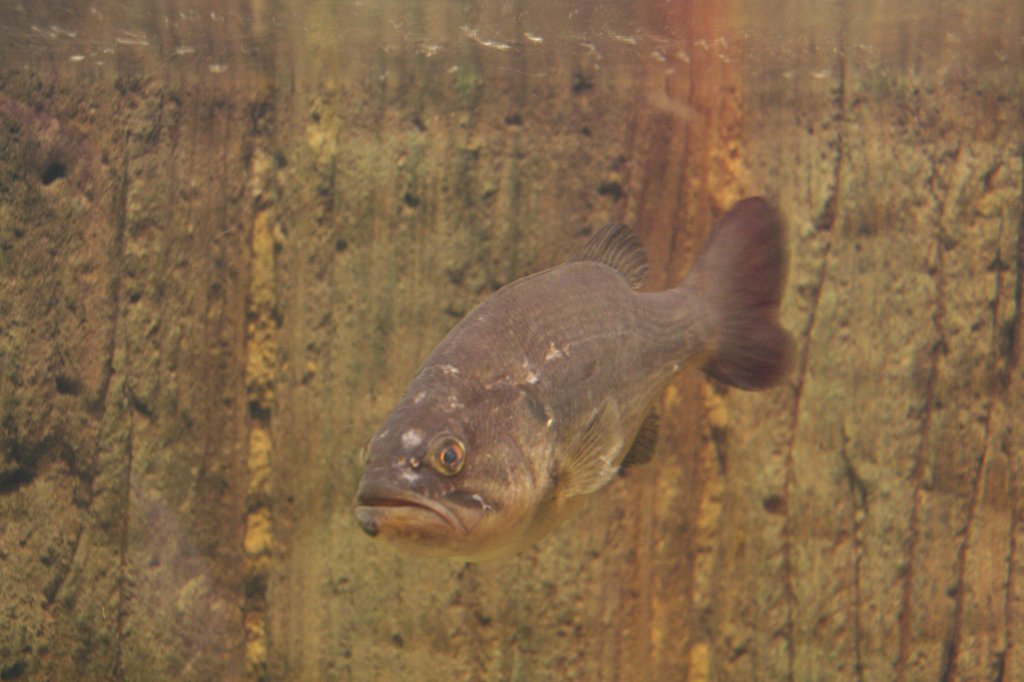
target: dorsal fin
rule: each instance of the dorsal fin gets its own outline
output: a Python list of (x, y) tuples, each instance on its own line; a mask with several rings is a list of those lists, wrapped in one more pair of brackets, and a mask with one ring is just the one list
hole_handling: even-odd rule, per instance
[(619, 223), (609, 223), (594, 234), (581, 251), (569, 259), (571, 261), (592, 261), (604, 264), (620, 272), (634, 289), (643, 285), (648, 269), (648, 262), (646, 253), (639, 239), (626, 225)]

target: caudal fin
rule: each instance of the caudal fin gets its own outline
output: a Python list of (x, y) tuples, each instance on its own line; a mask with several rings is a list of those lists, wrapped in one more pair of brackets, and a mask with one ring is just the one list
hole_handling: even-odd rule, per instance
[(793, 345), (791, 336), (779, 326), (778, 313), (787, 267), (785, 237), (779, 216), (764, 198), (752, 197), (740, 201), (717, 220), (687, 282), (695, 286), (719, 314), (721, 321), (715, 349), (703, 368), (706, 374), (729, 385), (748, 390), (762, 389), (778, 383), (790, 367)]

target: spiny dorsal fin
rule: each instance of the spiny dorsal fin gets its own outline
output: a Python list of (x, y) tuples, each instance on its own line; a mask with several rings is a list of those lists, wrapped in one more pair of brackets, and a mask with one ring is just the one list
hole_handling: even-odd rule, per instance
[(609, 266), (621, 273), (634, 289), (643, 285), (648, 269), (648, 262), (646, 253), (639, 239), (626, 225), (619, 223), (609, 223), (594, 234), (581, 251), (572, 257), (569, 261), (593, 261)]
[(639, 429), (632, 445), (620, 464), (623, 469), (648, 463), (653, 456), (658, 436), (658, 416), (653, 407), (643, 421)]

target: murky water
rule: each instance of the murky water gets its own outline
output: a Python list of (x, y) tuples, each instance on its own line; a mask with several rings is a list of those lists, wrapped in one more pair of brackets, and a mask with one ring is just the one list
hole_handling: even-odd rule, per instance
[[(1020, 679), (1024, 594), (1024, 462), (1021, 306), (1024, 265), (1024, 11), (1019, 2), (816, 3), (812, 2), (222, 2), (16, 2), (0, 5), (0, 679), (522, 679)], [(781, 318), (798, 342), (794, 370), (781, 387), (757, 394), (725, 389), (691, 367), (659, 398), (660, 442), (652, 463), (616, 479), (562, 529), (511, 560), (468, 564), (410, 557), (364, 536), (352, 516), (361, 449), (436, 342), (476, 303), (514, 279), (560, 262), (606, 221), (630, 223), (648, 249), (653, 289), (681, 281), (715, 218), (740, 197), (766, 194), (786, 217), (791, 265)]]

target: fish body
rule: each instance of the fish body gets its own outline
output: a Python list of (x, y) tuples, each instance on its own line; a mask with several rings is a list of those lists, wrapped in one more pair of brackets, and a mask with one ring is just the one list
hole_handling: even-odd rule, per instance
[(364, 450), (365, 472), (357, 496), (356, 519), (364, 531), (424, 552), (472, 559), (520, 551), (547, 533), (584, 498), (605, 486), (622, 467), (638, 464), (651, 457), (657, 428), (652, 402), (682, 368), (695, 364), (725, 383), (747, 389), (770, 387), (784, 375), (791, 353), (791, 340), (776, 321), (786, 265), (784, 235), (777, 215), (762, 198), (744, 199), (718, 220), (688, 277), (679, 287), (659, 292), (639, 292), (648, 265), (639, 239), (623, 225), (607, 225), (569, 262), (510, 283), (475, 308), (448, 333), (419, 369), (402, 398)]

